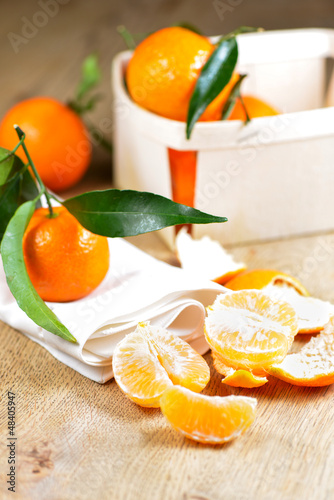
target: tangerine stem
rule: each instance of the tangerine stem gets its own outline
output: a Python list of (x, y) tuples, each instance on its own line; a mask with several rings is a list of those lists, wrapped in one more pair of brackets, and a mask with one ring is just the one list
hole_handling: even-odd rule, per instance
[(4, 161), (12, 155), (16, 153), (17, 149), (21, 146), (24, 139), (23, 137), (22, 139), (20, 139), (16, 146), (10, 151), (9, 151), (7, 156), (6, 157), (1, 160)]
[(244, 101), (240, 93), (239, 96), (240, 102), (244, 110), (246, 117), (245, 123), (247, 124), (248, 123), (252, 120), (251, 119), (249, 115)]
[(126, 45), (129, 50), (134, 50), (136, 47), (136, 43), (132, 35), (127, 29), (124, 25), (120, 25), (118, 26), (117, 27), (117, 32), (120, 34), (124, 41)]
[(18, 125), (14, 125), (14, 127), (19, 138), (22, 142), (21, 144), (27, 158), (29, 164), (32, 169), (40, 187), (42, 195), (43, 194), (44, 194), (46, 199), (51, 218), (54, 217), (53, 209), (51, 203), (50, 196), (46, 189), (44, 184), (34, 164), (28, 151), (24, 141), (26, 136), (25, 135), (25, 134), (22, 130)]
[(22, 137), (17, 144), (13, 149), (11, 152), (12, 154), (16, 154), (15, 153), (17, 150), (22, 144), (24, 140), (24, 137)]

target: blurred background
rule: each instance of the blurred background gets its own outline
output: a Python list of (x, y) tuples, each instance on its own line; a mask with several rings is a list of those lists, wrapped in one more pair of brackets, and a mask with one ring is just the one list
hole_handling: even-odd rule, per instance
[[(334, 27), (334, 0), (225, 0), (42, 0), (1, 0), (0, 40), (1, 82), (0, 116), (19, 100), (39, 95), (46, 95), (66, 101), (72, 97), (79, 79), (83, 58), (94, 51), (98, 53), (103, 76), (100, 90), (103, 97), (91, 115), (92, 121), (108, 135), (112, 134), (111, 112), (110, 67), (113, 56), (118, 52), (126, 49), (125, 43), (117, 31), (117, 26), (124, 25), (133, 34), (150, 32), (182, 21), (191, 23), (199, 27), (204, 34), (215, 35), (229, 32), (241, 25), (260, 26), (268, 30), (309, 27)], [(108, 180), (111, 174), (109, 154), (100, 148), (94, 152), (94, 159), (88, 177), (105, 175)]]

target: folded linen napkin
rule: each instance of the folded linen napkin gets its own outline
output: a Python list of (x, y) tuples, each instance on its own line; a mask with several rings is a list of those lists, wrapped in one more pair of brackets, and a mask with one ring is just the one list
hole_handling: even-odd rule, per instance
[(205, 313), (205, 307), (213, 302), (217, 294), (223, 292), (224, 288), (217, 284), (192, 275), (179, 268), (171, 266), (154, 258), (122, 239), (109, 239), (110, 251), (110, 268), (106, 277), (99, 287), (88, 296), (80, 300), (68, 303), (48, 303), (48, 305), (76, 338), (78, 343), (71, 343), (37, 326), (17, 305), (7, 285), (2, 264), (0, 261), (0, 319), (44, 347), (57, 359), (87, 377), (102, 384), (113, 377), (112, 366), (112, 355), (116, 344), (127, 334), (134, 330), (137, 322), (149, 320), (151, 324), (165, 327), (191, 344), (199, 353), (204, 354), (208, 349), (203, 332)]

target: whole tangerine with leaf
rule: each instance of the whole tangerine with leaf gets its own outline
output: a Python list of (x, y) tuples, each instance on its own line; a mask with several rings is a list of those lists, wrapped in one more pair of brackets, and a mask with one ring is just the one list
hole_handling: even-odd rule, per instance
[[(208, 38), (188, 29), (178, 26), (174, 26), (159, 30), (145, 38), (135, 49), (126, 71), (126, 81), (128, 90), (131, 97), (135, 102), (146, 109), (166, 118), (181, 121), (187, 121), (190, 102), (202, 71), (204, 67), (217, 48)], [(214, 88), (198, 118), (204, 121), (209, 121), (219, 119), (224, 104), (232, 87), (237, 79), (237, 74), (233, 74), (234, 67), (237, 59), (237, 52), (235, 48), (235, 40), (231, 38), (227, 43), (231, 46), (231, 58), (226, 60), (225, 72), (221, 74), (217, 85), (221, 87), (217, 92)], [(218, 54), (214, 57), (218, 59)]]
[[(68, 341), (75, 342), (76, 340), (68, 329), (45, 303), (44, 300), (61, 302), (77, 300), (87, 295), (101, 283), (109, 268), (109, 248), (107, 238), (133, 236), (179, 224), (225, 222), (225, 217), (213, 216), (187, 206), (176, 203), (162, 196), (151, 193), (128, 190), (111, 189), (87, 192), (64, 200), (59, 199), (47, 189), (36, 167), (25, 143), (26, 137), (24, 132), (17, 124), (15, 128), (19, 141), (12, 150), (0, 148), (0, 252), (8, 286), (18, 305), (36, 324), (48, 331)], [(26, 164), (16, 153), (21, 147), (25, 155)], [(41, 198), (46, 202), (47, 208), (41, 208)], [(54, 207), (55, 202), (61, 206)]]

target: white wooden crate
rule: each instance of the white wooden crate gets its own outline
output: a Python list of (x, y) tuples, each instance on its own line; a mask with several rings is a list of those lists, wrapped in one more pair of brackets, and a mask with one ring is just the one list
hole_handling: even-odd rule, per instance
[[(124, 85), (124, 74), (131, 52), (124, 52), (117, 55), (112, 64), (112, 79), (114, 111), (114, 171), (116, 185), (123, 189), (135, 189), (149, 191), (171, 197), (171, 187), (167, 148), (198, 151), (195, 207), (209, 213), (228, 217), (229, 223), (194, 226), (194, 236), (199, 237), (206, 233), (225, 244), (264, 240), (334, 229), (334, 107), (330, 106), (334, 97), (334, 84), (326, 88), (327, 61), (334, 56), (334, 30), (316, 29), (304, 29), (255, 33), (238, 36), (239, 56), (237, 70), (249, 74), (244, 83), (243, 91), (261, 98), (282, 111), (282, 115), (254, 119), (246, 127), (241, 121), (203, 122), (196, 124), (190, 140), (186, 140), (184, 123), (163, 118), (141, 108), (130, 99)], [(169, 245), (173, 246), (174, 228), (167, 228), (159, 233)]]

